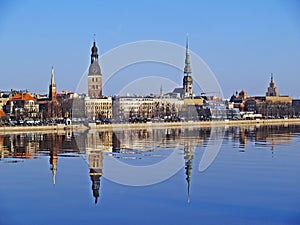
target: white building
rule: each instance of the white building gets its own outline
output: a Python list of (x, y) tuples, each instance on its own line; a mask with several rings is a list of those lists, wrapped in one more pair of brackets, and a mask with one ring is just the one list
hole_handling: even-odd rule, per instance
[(88, 97), (86, 97), (84, 103), (85, 101), (85, 114), (87, 118), (95, 120), (96, 119), (103, 119), (108, 118), (109, 120), (112, 116), (112, 98), (110, 97), (105, 97), (97, 99), (92, 99)]

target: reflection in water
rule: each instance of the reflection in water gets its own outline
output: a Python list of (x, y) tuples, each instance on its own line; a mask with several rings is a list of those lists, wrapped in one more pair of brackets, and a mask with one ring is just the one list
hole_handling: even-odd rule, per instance
[(194, 155), (194, 146), (189, 143), (185, 143), (184, 146), (184, 151), (185, 167), (186, 179), (188, 187), (188, 202), (190, 202), (190, 193), (191, 179), (192, 167), (192, 163)]
[[(204, 149), (208, 144), (211, 134), (211, 128), (182, 128), (152, 129), (106, 130), (92, 130), (82, 133), (59, 132), (53, 133), (29, 133), (0, 135), (0, 161), (5, 162), (20, 163), (25, 160), (48, 156), (52, 175), (53, 184), (56, 184), (57, 165), (60, 157), (81, 157), (85, 159), (89, 168), (89, 174), (91, 182), (91, 189), (94, 199), (95, 205), (99, 201), (100, 195), (100, 180), (103, 173), (103, 162), (105, 157), (111, 157), (133, 165), (139, 166), (149, 165), (166, 159), (174, 149), (178, 149), (183, 155), (185, 166), (185, 176), (187, 188), (188, 202), (190, 201), (191, 178), (195, 148)], [(246, 151), (249, 142), (254, 143), (256, 147), (269, 148), (274, 154), (275, 145), (287, 144), (292, 141), (293, 135), (299, 135), (300, 131), (300, 125), (292, 125), (288, 126), (252, 126), (230, 127), (225, 128), (224, 142), (232, 142), (233, 147), (242, 152)]]

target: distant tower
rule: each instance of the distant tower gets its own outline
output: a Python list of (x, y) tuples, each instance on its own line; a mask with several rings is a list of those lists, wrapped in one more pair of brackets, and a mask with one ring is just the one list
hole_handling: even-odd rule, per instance
[(269, 86), (266, 93), (266, 96), (279, 96), (279, 93), (274, 81), (273, 75), (271, 72), (271, 80), (269, 84)]
[(57, 99), (56, 98), (56, 85), (54, 81), (54, 69), (52, 66), (51, 75), (51, 82), (49, 86), (49, 100)]
[(96, 47), (96, 43), (94, 39), (93, 45), (91, 49), (91, 63), (89, 68), (88, 77), (88, 96), (92, 99), (97, 99), (102, 97), (102, 76), (101, 71), (98, 60), (98, 48)]
[(188, 44), (188, 36), (187, 34), (186, 41), (186, 55), (185, 60), (184, 75), (183, 82), (184, 96), (187, 97), (191, 97), (193, 94), (193, 80), (191, 74), (192, 73), (190, 63), (190, 56)]

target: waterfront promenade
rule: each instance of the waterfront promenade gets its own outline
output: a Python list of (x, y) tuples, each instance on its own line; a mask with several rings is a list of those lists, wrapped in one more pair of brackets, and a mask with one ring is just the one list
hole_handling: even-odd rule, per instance
[(300, 119), (298, 118), (296, 119), (272, 119), (250, 120), (233, 120), (211, 121), (195, 121), (173, 122), (158, 122), (136, 123), (124, 123), (102, 124), (97, 124), (93, 123), (85, 124), (82, 123), (78, 124), (67, 125), (63, 124), (49, 125), (27, 126), (4, 126), (0, 127), (0, 133), (15, 133), (38, 132), (54, 132), (67, 130), (76, 132), (77, 131), (79, 132), (90, 129), (94, 129), (98, 130), (105, 129), (112, 129), (116, 130), (123, 129), (136, 129), (157, 128), (196, 127), (211, 127), (232, 126), (255, 125), (281, 125), (296, 124), (300, 124)]

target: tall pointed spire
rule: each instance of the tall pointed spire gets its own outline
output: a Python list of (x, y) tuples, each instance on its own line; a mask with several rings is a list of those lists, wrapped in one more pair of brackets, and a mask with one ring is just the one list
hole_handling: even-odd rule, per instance
[(191, 72), (190, 59), (189, 46), (188, 37), (188, 33), (186, 36), (186, 52), (185, 63), (184, 74), (188, 76), (191, 75), (192, 71)]
[(184, 76), (183, 81), (184, 97), (192, 97), (193, 95), (193, 80), (191, 74), (192, 72), (190, 62), (189, 41), (188, 43), (188, 35), (187, 33), (186, 40), (186, 54), (185, 59)]
[(51, 82), (49, 86), (49, 100), (57, 99), (56, 98), (56, 85), (54, 79), (54, 69), (52, 65), (51, 74)]
[(273, 73), (271, 73), (271, 83), (274, 83)]
[(52, 65), (51, 76), (51, 85), (54, 86), (55, 86), (54, 75), (54, 69)]

